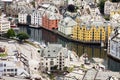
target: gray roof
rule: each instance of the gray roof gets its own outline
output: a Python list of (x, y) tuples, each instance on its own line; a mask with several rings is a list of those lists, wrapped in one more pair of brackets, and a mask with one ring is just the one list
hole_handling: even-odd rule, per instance
[(71, 17), (65, 17), (64, 19), (60, 20), (59, 24), (66, 27), (71, 27), (72, 25), (72, 27), (78, 24), (76, 23), (78, 22), (74, 21)]
[(84, 80), (94, 80), (95, 78), (95, 76), (97, 72), (97, 70), (93, 69), (89, 69), (91, 70), (88, 70), (84, 78)]
[(63, 54), (64, 52), (64, 56), (67, 57), (67, 49), (63, 47), (62, 48), (62, 44), (48, 44), (48, 46), (42, 50), (41, 56), (43, 57), (56, 58), (57, 57), (59, 52), (62, 51)]

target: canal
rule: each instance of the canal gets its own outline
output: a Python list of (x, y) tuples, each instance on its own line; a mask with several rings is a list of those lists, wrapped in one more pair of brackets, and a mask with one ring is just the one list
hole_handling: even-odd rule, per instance
[[(88, 54), (89, 58), (90, 59), (94, 57), (102, 58), (107, 62), (104, 62), (108, 65), (108, 69), (115, 71), (120, 71), (120, 63), (116, 62), (111, 59), (107, 57), (107, 52), (103, 49), (105, 48), (103, 48), (99, 45), (92, 45), (88, 44), (90, 45), (85, 44), (72, 42), (60, 36), (58, 36), (58, 35), (51, 32), (47, 31), (43, 29), (38, 29), (22, 26), (20, 26), (20, 32), (24, 32), (28, 33), (31, 39), (36, 41), (39, 42), (45, 42), (46, 44), (49, 43), (57, 43), (61, 44), (65, 47), (66, 47), (71, 50), (75, 51), (78, 55), (79, 56), (80, 56), (86, 52)], [(116, 65), (113, 65), (114, 64)]]

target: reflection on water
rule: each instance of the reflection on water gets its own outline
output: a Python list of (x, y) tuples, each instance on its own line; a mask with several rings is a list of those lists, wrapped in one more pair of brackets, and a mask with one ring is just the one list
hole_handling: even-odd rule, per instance
[[(97, 45), (86, 45), (78, 43), (72, 42), (70, 42), (70, 41), (59, 36), (55, 34), (50, 32), (43, 29), (38, 29), (30, 28), (26, 27), (28, 28), (24, 27), (20, 27), (20, 31), (25, 32), (27, 32), (30, 36), (30, 38), (34, 40), (39, 42), (44, 41), (47, 45), (48, 41), (50, 43), (58, 43), (62, 44), (62, 45), (67, 47), (71, 50), (74, 50), (78, 55), (79, 56), (80, 56), (85, 52), (83, 51), (87, 52), (87, 53), (89, 57), (89, 58), (96, 57), (102, 58), (106, 60), (107, 60), (107, 54), (105, 50), (104, 52), (104, 49)], [(108, 67), (111, 63), (108, 58)], [(112, 65), (114, 63), (113, 61)]]
[(120, 63), (112, 59), (108, 58), (108, 69), (114, 71), (120, 71)]

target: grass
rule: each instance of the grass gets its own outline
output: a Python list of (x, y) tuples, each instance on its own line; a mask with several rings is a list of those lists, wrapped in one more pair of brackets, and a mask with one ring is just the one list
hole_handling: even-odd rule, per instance
[(32, 42), (28, 41), (27, 41), (24, 42), (27, 43), (35, 47), (37, 46)]
[(6, 57), (8, 55), (5, 53), (0, 53), (0, 57)]

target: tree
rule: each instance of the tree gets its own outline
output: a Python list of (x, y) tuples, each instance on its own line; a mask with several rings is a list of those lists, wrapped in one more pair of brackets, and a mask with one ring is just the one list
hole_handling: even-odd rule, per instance
[(67, 10), (70, 12), (75, 12), (75, 6), (71, 4), (69, 6), (68, 4)]
[(7, 39), (8, 38), (15, 37), (15, 31), (13, 29), (9, 29), (6, 34)]
[(35, 9), (35, 1), (31, 1), (33, 2), (30, 2), (33, 6)]
[(21, 43), (23, 40), (26, 41), (24, 40), (29, 39), (29, 35), (23, 32), (17, 34), (17, 39), (18, 37)]
[(104, 13), (104, 9), (105, 1), (107, 0), (100, 0), (100, 3), (98, 5), (100, 9), (100, 11), (103, 15)]

